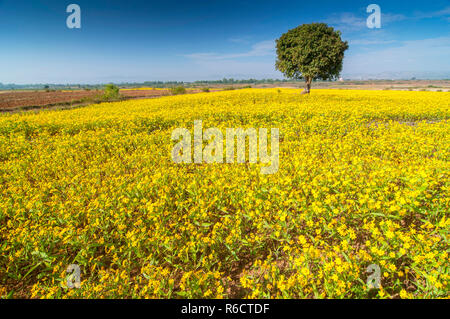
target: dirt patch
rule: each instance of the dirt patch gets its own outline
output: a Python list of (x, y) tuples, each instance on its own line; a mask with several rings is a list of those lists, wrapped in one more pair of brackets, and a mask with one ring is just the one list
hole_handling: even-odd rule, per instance
[[(76, 91), (52, 91), (48, 92), (44, 91), (6, 91), (0, 92), (0, 111), (11, 111), (19, 109), (28, 109), (60, 105), (73, 105), (85, 103), (94, 102), (96, 98), (102, 95), (104, 91), (96, 90), (89, 91), (85, 90), (78, 90)], [(168, 90), (121, 90), (120, 93), (125, 98), (146, 98), (157, 97), (171, 94)]]

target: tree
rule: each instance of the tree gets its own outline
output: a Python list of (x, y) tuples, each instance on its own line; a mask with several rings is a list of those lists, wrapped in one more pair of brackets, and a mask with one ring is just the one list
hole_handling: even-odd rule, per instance
[(306, 83), (306, 87), (302, 94), (309, 94), (311, 86), (312, 80), (330, 80), (337, 79), (342, 69), (344, 53), (348, 48), (348, 43), (341, 40), (341, 31), (337, 31), (323, 23), (313, 23), (311, 24), (305, 24), (295, 28), (282, 35), (276, 42), (277, 54), (276, 68), (280, 71), (287, 77), (293, 79), (304, 79)]

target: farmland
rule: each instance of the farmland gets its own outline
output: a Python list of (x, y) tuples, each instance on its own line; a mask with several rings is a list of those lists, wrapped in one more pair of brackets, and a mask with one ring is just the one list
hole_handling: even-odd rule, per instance
[[(6, 91), (0, 92), (0, 112), (13, 111), (31, 109), (37, 109), (45, 107), (86, 104), (102, 94), (102, 90), (64, 90), (54, 91), (48, 90), (50, 91)], [(147, 98), (169, 95), (169, 90), (151, 90), (122, 90), (121, 95), (125, 98)]]
[[(313, 90), (311, 96), (300, 96), (297, 89), (244, 89), (239, 90), (176, 96), (98, 104), (70, 110), (48, 110), (37, 113), (1, 114), (0, 122), (0, 295), (16, 298), (432, 298), (449, 297), (449, 220), (450, 93), (352, 90)], [(171, 132), (178, 127), (192, 128), (192, 123), (200, 118), (206, 127), (228, 128), (233, 127), (280, 128), (280, 167), (275, 175), (260, 175), (260, 164), (174, 164), (171, 159)], [(81, 289), (66, 289), (66, 269), (72, 263), (81, 267)], [(381, 270), (381, 289), (368, 291), (366, 268), (377, 264)]]
[[(45, 108), (58, 109), (85, 106), (102, 100), (98, 98), (103, 94), (103, 90), (91, 89), (87, 90), (73, 89), (51, 89), (49, 90), (18, 90), (0, 91), (0, 112), (15, 112), (27, 110), (37, 110)], [(450, 81), (446, 80), (409, 80), (397, 81), (376, 80), (372, 81), (367, 81), (319, 82), (314, 84), (314, 88), (325, 89), (379, 90), (416, 91), (439, 91), (450, 92)], [(298, 88), (303, 86), (303, 82), (278, 82), (258, 84), (246, 83), (241, 84), (237, 83), (223, 84), (199, 83), (186, 83), (187, 93), (201, 93), (202, 89), (208, 87), (212, 91), (218, 91), (229, 88), (239, 89), (251, 86), (255, 88)], [(120, 93), (123, 99), (130, 99), (151, 98), (171, 95), (170, 88), (155, 88), (142, 86), (138, 88), (121, 88)]]

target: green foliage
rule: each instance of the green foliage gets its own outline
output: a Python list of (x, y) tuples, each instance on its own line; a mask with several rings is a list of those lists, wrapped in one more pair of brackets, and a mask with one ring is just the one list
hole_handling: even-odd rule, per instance
[(208, 93), (206, 92), (210, 92), (210, 89), (206, 87), (201, 89), (203, 90), (201, 91)]
[(289, 78), (294, 79), (304, 79), (309, 87), (313, 80), (328, 80), (337, 79), (342, 69), (344, 53), (348, 48), (348, 43), (341, 40), (341, 31), (337, 31), (323, 23), (313, 23), (311, 24), (305, 24), (291, 30), (284, 34), (276, 41), (277, 51), (277, 55), (276, 68), (283, 73)]
[(172, 87), (170, 90), (173, 95), (185, 94), (186, 93), (186, 89), (185, 88), (181, 86), (176, 86), (178, 87)]
[(112, 84), (107, 84), (106, 86), (105, 84), (104, 92), (103, 96), (102, 96), (104, 100), (115, 100), (120, 98), (119, 88), (116, 85)]

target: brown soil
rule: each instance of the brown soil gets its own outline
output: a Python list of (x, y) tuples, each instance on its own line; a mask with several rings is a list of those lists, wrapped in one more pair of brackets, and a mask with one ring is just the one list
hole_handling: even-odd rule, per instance
[[(0, 111), (10, 111), (20, 109), (29, 109), (42, 107), (60, 105), (73, 105), (85, 103), (94, 102), (97, 97), (104, 93), (101, 91), (93, 90), (89, 91), (85, 90), (75, 91), (52, 91), (48, 92), (44, 91), (0, 91)], [(125, 98), (145, 98), (156, 97), (170, 94), (168, 90), (121, 90), (120, 93)]]
[[(23, 110), (65, 106), (70, 107), (85, 105), (95, 103), (99, 101), (98, 97), (104, 93), (99, 90), (75, 90), (73, 91), (0, 91), (0, 112), (11, 112)], [(439, 91), (450, 92), (450, 80), (441, 80), (431, 81), (420, 80), (408, 81), (354, 81), (332, 82), (317, 82), (312, 84), (312, 89), (354, 89), (377, 90), (395, 90), (418, 91)], [(123, 89), (119, 92), (124, 99), (143, 98), (153, 98), (167, 95), (171, 95), (170, 90), (152, 89), (139, 90), (127, 89)], [(300, 82), (285, 82), (287, 83), (264, 84), (252, 85), (253, 88), (273, 88), (277, 87), (294, 88), (302, 89), (304, 85)], [(209, 85), (212, 91), (222, 90), (225, 87), (229, 87), (240, 88), (248, 86), (248, 84), (236, 84), (226, 86), (222, 85)], [(188, 93), (196, 93), (201, 92), (201, 86), (188, 89)]]

